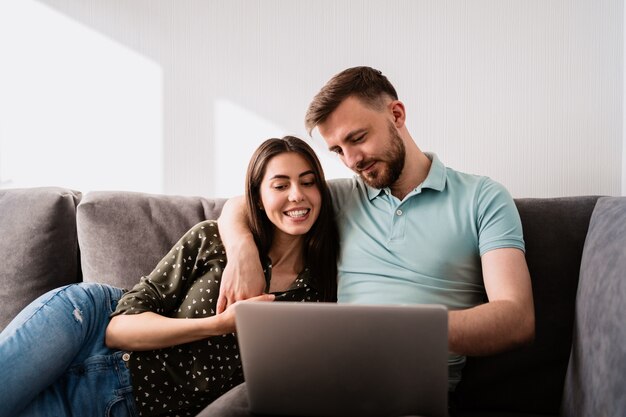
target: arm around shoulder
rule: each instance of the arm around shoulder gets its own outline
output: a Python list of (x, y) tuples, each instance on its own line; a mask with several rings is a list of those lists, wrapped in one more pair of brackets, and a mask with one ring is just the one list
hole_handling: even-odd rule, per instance
[(226, 250), (228, 261), (223, 272), (217, 307), (218, 314), (225, 311), (228, 306), (240, 300), (246, 299), (263, 293), (265, 286), (265, 279), (259, 257), (259, 253), (248, 225), (244, 198), (240, 196), (229, 199), (226, 203), (218, 220), (218, 225), (223, 244)]

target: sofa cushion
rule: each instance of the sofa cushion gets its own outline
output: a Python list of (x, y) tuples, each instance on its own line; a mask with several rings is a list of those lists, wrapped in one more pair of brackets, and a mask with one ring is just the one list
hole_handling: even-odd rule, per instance
[(519, 349), (488, 357), (475, 357), (469, 358), (456, 394), (460, 409), (468, 410), (505, 410), (511, 412), (547, 414), (558, 414), (571, 343), (575, 300), (581, 256), (590, 218), (598, 197), (566, 197), (568, 198), (517, 199), (516, 203), (522, 222), (526, 247), (526, 257), (532, 281), (535, 311), (536, 331), (534, 344)]
[(568, 417), (581, 416), (622, 416), (626, 414), (625, 375), (626, 345), (626, 197), (600, 198), (593, 213), (582, 257), (576, 308), (574, 333), (572, 349), (565, 387), (563, 405), (563, 415)]
[(225, 201), (221, 199), (207, 199), (200, 197), (188, 197), (112, 191), (87, 192), (77, 209), (77, 225), (84, 281), (106, 283), (127, 289), (131, 288), (138, 282), (140, 277), (149, 274), (156, 265), (179, 238), (195, 224), (204, 220), (217, 218)]
[(0, 258), (2, 262), (0, 273), (0, 329), (1, 331), (17, 313), (31, 301), (51, 289), (71, 283), (80, 281), (75, 217), (77, 204), (81, 197), (79, 192), (61, 188), (46, 187), (44, 188), (12, 189), (0, 190), (0, 228), (2, 235), (0, 242)]

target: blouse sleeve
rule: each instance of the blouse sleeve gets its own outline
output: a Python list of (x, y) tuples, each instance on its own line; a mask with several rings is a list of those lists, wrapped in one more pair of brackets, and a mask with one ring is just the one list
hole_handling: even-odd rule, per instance
[(225, 264), (226, 258), (224, 249), (218, 232), (217, 223), (211, 220), (199, 223), (190, 229), (174, 246), (149, 275), (141, 278), (140, 282), (136, 285), (121, 298), (112, 316), (123, 314), (137, 314), (148, 311), (168, 316), (172, 316), (185, 297), (189, 289), (197, 279), (209, 271), (215, 270), (220, 274)]

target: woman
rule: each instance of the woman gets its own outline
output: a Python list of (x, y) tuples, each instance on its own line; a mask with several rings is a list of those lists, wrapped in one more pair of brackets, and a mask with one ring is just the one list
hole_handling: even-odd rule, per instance
[[(196, 225), (182, 237), (149, 275), (145, 277), (130, 291), (98, 284), (75, 284), (49, 292), (24, 309), (0, 335), (0, 366), (4, 379), (0, 392), (0, 416), (49, 416), (53, 415), (134, 416), (194, 415), (216, 398), (243, 380), (236, 339), (233, 307), (216, 316), (215, 311), (221, 274), (227, 260), (215, 221), (205, 221)], [(334, 301), (336, 297), (336, 262), (338, 242), (329, 193), (320, 164), (312, 149), (297, 137), (266, 140), (254, 153), (247, 170), (246, 197), (252, 231), (264, 264), (268, 293), (250, 300)]]

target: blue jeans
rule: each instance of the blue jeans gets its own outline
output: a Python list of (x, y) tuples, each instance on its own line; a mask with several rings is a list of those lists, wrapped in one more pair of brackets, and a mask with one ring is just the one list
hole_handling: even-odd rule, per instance
[(62, 287), (46, 293), (27, 306), (0, 334), (0, 417), (31, 416), (51, 417), (60, 416), (105, 416), (136, 417), (137, 413), (132, 392), (130, 372), (122, 358), (123, 353), (106, 347), (104, 338), (110, 315), (122, 294), (122, 289), (93, 283), (82, 283)]

